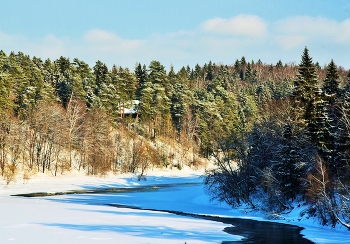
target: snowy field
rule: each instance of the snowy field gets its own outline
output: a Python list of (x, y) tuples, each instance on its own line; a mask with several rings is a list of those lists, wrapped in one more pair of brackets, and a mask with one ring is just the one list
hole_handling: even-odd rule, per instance
[[(174, 215), (168, 213), (107, 206), (104, 204), (121, 204), (145, 208), (175, 210), (191, 213), (247, 218), (266, 221), (262, 215), (256, 212), (246, 213), (241, 210), (233, 210), (224, 205), (216, 205), (210, 202), (208, 196), (204, 193), (199, 174), (184, 170), (180, 171), (175, 170), (168, 172), (159, 171), (149, 173), (146, 181), (138, 181), (134, 175), (107, 176), (103, 178), (85, 176), (79, 173), (71, 173), (65, 176), (54, 177), (45, 175), (38, 175), (26, 182), (20, 179), (6, 187), (5, 182), (0, 181), (0, 243), (129, 243), (185, 243), (189, 244), (200, 243), (220, 243), (224, 241), (230, 241), (241, 240), (241, 236), (230, 235), (222, 231), (228, 225), (217, 222)], [(308, 239), (316, 243), (350, 243), (350, 233), (343, 229), (333, 229), (319, 226), (311, 220), (298, 221), (300, 208), (296, 210), (278, 222), (294, 224), (305, 228), (302, 232)], [(114, 187), (137, 187), (149, 185), (161, 185), (163, 184), (174, 184), (175, 186), (168, 189), (155, 189), (151, 192), (93, 194), (63, 195), (48, 197), (34, 198), (16, 197), (10, 195), (37, 192), (58, 192), (72, 190), (104, 189)], [(191, 185), (182, 185), (182, 183), (191, 183)]]

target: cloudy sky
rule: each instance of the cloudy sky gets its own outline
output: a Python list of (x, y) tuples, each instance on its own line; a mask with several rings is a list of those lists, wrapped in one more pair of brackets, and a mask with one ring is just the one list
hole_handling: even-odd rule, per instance
[(168, 68), (172, 63), (176, 70), (186, 65), (194, 66), (197, 62), (202, 65), (210, 60), (216, 63), (233, 64), (236, 59), (245, 56), (248, 61), (261, 59), (265, 63), (275, 63), (280, 60), (285, 63), (293, 62), (299, 63), (303, 48), (307, 46), (313, 59), (322, 65), (329, 63), (332, 57), (336, 64), (350, 70), (350, 0), (344, 0), (248, 0), (88, 0), (0, 0), (0, 48), (8, 54), (12, 51), (21, 51), (32, 56), (54, 59), (64, 56), (72, 59), (76, 57), (92, 65), (99, 59), (110, 67), (114, 64), (133, 69), (137, 61), (148, 65), (151, 60), (158, 60)]

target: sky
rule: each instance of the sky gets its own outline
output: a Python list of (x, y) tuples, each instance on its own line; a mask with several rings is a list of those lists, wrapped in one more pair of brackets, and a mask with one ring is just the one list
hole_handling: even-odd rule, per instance
[(194, 67), (197, 63), (202, 65), (211, 61), (218, 64), (232, 64), (243, 56), (249, 61), (259, 59), (264, 63), (275, 64), (280, 60), (284, 63), (299, 63), (303, 49), (307, 47), (313, 60), (325, 65), (332, 60), (338, 65), (350, 70), (350, 0), (326, 0), (248, 0), (130, 0), (0, 0), (0, 49), (7, 53), (20, 51), (31, 56), (55, 60), (61, 56), (83, 60), (93, 66), (98, 59), (110, 67), (114, 64), (123, 67), (127, 67), (133, 70), (137, 62), (148, 65), (153, 60), (158, 60), (168, 69), (172, 64), (176, 70), (187, 65)]

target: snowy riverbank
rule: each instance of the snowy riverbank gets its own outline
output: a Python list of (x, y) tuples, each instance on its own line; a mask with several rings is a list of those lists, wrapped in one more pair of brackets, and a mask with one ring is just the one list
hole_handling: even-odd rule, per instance
[[(219, 243), (224, 240), (230, 241), (239, 240), (241, 236), (230, 235), (222, 231), (227, 225), (221, 223), (205, 220), (188, 218), (165, 213), (108, 207), (103, 204), (112, 203), (131, 205), (145, 208), (177, 210), (193, 213), (248, 218), (267, 221), (262, 214), (255, 212), (246, 213), (241, 210), (233, 210), (223, 204), (219, 206), (209, 202), (209, 198), (203, 191), (200, 176), (203, 172), (196, 172), (186, 169), (180, 170), (164, 171), (159, 170), (149, 172), (146, 181), (137, 181), (137, 177), (131, 174), (123, 175), (109, 175), (103, 178), (86, 176), (82, 173), (74, 172), (64, 176), (53, 177), (48, 175), (38, 175), (24, 183), (21, 179), (6, 186), (2, 180), (0, 184), (0, 219), (0, 243), (134, 243)], [(82, 197), (74, 195), (39, 198), (26, 198), (10, 196), (16, 194), (38, 192), (56, 192), (72, 190), (83, 190), (100, 188), (123, 187), (138, 187), (144, 185), (173, 184), (192, 183), (197, 185), (186, 190), (179, 190), (160, 192), (156, 195), (145, 192), (137, 193), (139, 201), (135, 202), (134, 195), (128, 194), (120, 195), (116, 194), (92, 195), (86, 194)], [(348, 231), (344, 229), (332, 229), (320, 226), (311, 219), (303, 219), (299, 221), (299, 213), (301, 209), (298, 208), (278, 222), (298, 225), (305, 228), (302, 232), (307, 238), (317, 243), (350, 243), (350, 236)]]

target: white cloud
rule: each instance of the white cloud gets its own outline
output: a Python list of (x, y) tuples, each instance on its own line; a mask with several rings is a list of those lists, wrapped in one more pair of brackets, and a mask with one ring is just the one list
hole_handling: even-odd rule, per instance
[(339, 42), (345, 44), (350, 41), (350, 19), (347, 19), (341, 22), (319, 17), (301, 16), (296, 16), (280, 20), (274, 23), (274, 32), (284, 34), (296, 36), (302, 36), (306, 37), (305, 40), (307, 39), (311, 40), (314, 39), (323, 39), (324, 42)]
[(0, 32), (0, 35), (1, 45), (5, 45), (11, 43), (13, 39), (13, 37), (4, 33)]
[(257, 16), (251, 15), (239, 15), (228, 19), (218, 18), (211, 19), (203, 23), (201, 27), (205, 32), (222, 34), (240, 36), (249, 36), (256, 37), (264, 35), (267, 33), (267, 25), (264, 20)]
[(342, 43), (349, 43), (350, 41), (350, 19), (346, 19), (340, 23), (340, 32), (338, 37), (337, 38), (338, 41)]
[(108, 51), (115, 52), (130, 52), (137, 51), (140, 47), (142, 45), (142, 41), (136, 40), (131, 40), (123, 39), (114, 34), (114, 33), (103, 30), (94, 29), (89, 31), (83, 36), (83, 40), (85, 44), (93, 46), (99, 50), (99, 51), (108, 52)]
[(53, 58), (62, 56), (62, 55), (67, 53), (66, 48), (69, 47), (69, 39), (65, 38), (58, 38), (55, 36), (51, 34), (46, 36), (41, 40), (40, 39), (38, 44), (32, 43), (29, 42), (31, 47), (28, 48), (33, 49), (31, 52), (36, 52), (36, 54), (35, 55)]
[(85, 41), (94, 43), (109, 42), (119, 38), (114, 34), (104, 30), (94, 29), (93, 30), (89, 30), (83, 37)]
[(299, 47), (303, 45), (307, 39), (305, 36), (299, 35), (294, 35), (286, 34), (284, 35), (277, 35), (274, 39), (275, 42), (284, 49), (291, 49), (297, 47)]
[(289, 17), (278, 21), (274, 23), (275, 28), (277, 32), (285, 33), (294, 34), (302, 33), (312, 35), (326, 35), (333, 34), (335, 28), (338, 24), (337, 22), (324, 18), (319, 17), (301, 16), (295, 16), (293, 17)]
[(106, 63), (110, 67), (114, 64), (133, 69), (136, 62), (147, 64), (153, 60), (158, 60), (168, 68), (172, 63), (176, 70), (187, 64), (193, 66), (197, 63), (202, 64), (211, 60), (218, 63), (233, 64), (235, 60), (245, 56), (248, 60), (259, 59), (267, 63), (275, 63), (280, 59), (284, 62), (299, 62), (304, 45), (309, 47), (311, 56), (322, 64), (327, 63), (333, 58), (336, 62), (345, 67), (350, 67), (350, 62), (344, 53), (349, 52), (350, 46), (350, 18), (340, 22), (319, 17), (299, 16), (285, 18), (275, 22), (269, 23), (257, 16), (249, 15), (239, 15), (228, 19), (218, 18), (208, 20), (198, 25), (198, 28), (191, 30), (180, 30), (176, 32), (154, 34), (145, 39), (126, 39), (111, 31), (96, 29), (89, 30), (83, 35), (77, 38), (61, 37), (53, 35), (48, 35), (41, 38), (33, 39), (19, 35), (11, 35), (0, 32), (0, 44), (5, 53), (22, 51), (32, 56), (54, 59), (64, 56), (72, 59), (76, 57), (87, 62), (93, 66), (98, 59)]

